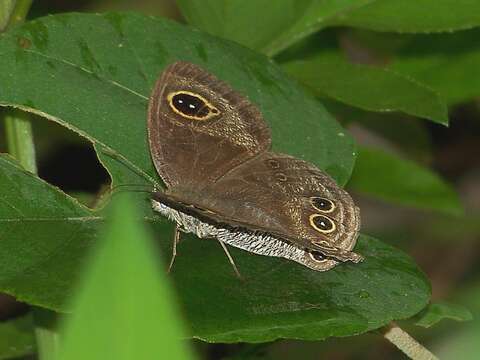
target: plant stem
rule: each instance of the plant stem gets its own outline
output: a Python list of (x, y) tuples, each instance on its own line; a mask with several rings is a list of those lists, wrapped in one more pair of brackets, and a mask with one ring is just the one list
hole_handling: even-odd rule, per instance
[(57, 314), (52, 311), (36, 307), (33, 309), (35, 330), (35, 335), (37, 344), (38, 360), (50, 360), (57, 359), (59, 350), (60, 338), (57, 328)]
[(19, 23), (23, 22), (31, 6), (33, 0), (7, 0), (7, 7), (12, 8), (7, 24), (5, 29), (8, 29)]
[(15, 4), (15, 0), (5, 0), (1, 2), (0, 3), (0, 32), (2, 32), (7, 26), (11, 17), (11, 14), (13, 10)]
[[(7, 139), (8, 152), (17, 159), (24, 168), (34, 173), (37, 173), (32, 127), (28, 114), (15, 110), (10, 110), (5, 117), (5, 128)], [(18, 0), (9, 2), (9, 8), (11, 9), (10, 16), (7, 22), (5, 29), (9, 29), (22, 22), (25, 18), (33, 0)]]
[(34, 142), (33, 139), (32, 125), (28, 114), (17, 110), (9, 110), (5, 116), (5, 127), (8, 152), (19, 161), (20, 164), (27, 170), (33, 173), (37, 172)]
[(403, 330), (396, 324), (393, 322), (383, 330), (383, 337), (389, 341), (410, 358), (414, 360), (438, 360), (438, 358), (427, 349), (419, 343), (407, 333)]
[[(5, 128), (8, 152), (17, 159), (22, 166), (33, 173), (37, 173), (36, 159), (32, 126), (29, 114), (15, 109), (8, 111), (5, 117)], [(34, 315), (35, 333), (37, 343), (38, 357), (41, 360), (52, 360), (57, 357), (59, 342), (59, 335), (56, 329), (56, 321), (51, 320), (56, 318), (55, 312), (34, 307), (33, 310)], [(3, 27), (0, 30), (9, 29), (18, 24), (24, 21), (27, 14), (32, 3), (32, 0), (11, 0), (5, 5), (5, 9), (11, 11), (8, 19), (2, 23)]]

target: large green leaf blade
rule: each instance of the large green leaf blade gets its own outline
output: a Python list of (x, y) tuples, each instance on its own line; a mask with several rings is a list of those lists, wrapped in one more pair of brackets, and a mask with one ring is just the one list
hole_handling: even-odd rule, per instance
[(429, 119), (435, 122), (443, 124), (448, 124), (448, 108), (437, 92), (425, 85), (389, 70), (376, 67), (350, 63), (335, 52), (327, 52), (307, 59), (289, 62), (283, 65), (284, 69), (313, 91), (317, 95), (330, 97), (336, 100), (365, 110), (383, 112), (399, 111), (408, 114)]
[(59, 359), (67, 360), (80, 359), (144, 359), (153, 358), (192, 359), (193, 357), (185, 342), (181, 341), (186, 335), (171, 286), (167, 280), (164, 270), (160, 268), (156, 250), (144, 228), (139, 222), (131, 202), (127, 201), (123, 198), (115, 204), (111, 222), (104, 236), (99, 238), (100, 243), (95, 246), (92, 259), (87, 264), (87, 269), (79, 290), (73, 299), (73, 314), (68, 317), (65, 326)]
[(464, 212), (458, 196), (454, 189), (436, 174), (428, 169), (418, 165), (413, 162), (377, 149), (362, 147), (359, 152), (359, 156), (355, 170), (349, 183), (349, 187), (354, 190), (363, 193), (388, 201), (421, 209), (434, 210), (453, 215), (459, 215)]
[[(428, 300), (430, 291), (428, 282), (421, 271), (414, 267), (402, 252), (368, 236), (361, 236), (355, 250), (367, 258), (362, 264), (345, 264), (325, 273), (312, 272), (307, 268), (278, 259), (252, 255), (236, 249), (229, 250), (246, 281), (239, 283), (220, 246), (211, 241), (197, 241), (189, 236), (178, 249), (180, 255), (172, 272), (180, 292), (189, 296), (204, 298), (210, 294), (223, 301), (215, 303), (215, 314), (209, 311), (210, 305), (205, 303), (185, 302), (186, 312), (195, 318), (193, 331), (199, 338), (210, 341), (229, 342), (247, 341), (252, 342), (261, 342), (284, 338), (315, 340), (361, 333), (388, 323), (393, 319), (406, 318), (406, 308), (415, 311), (421, 310)], [(189, 269), (195, 256), (206, 260), (197, 264), (195, 272), (184, 270)], [(212, 270), (218, 275), (205, 281), (204, 275), (211, 271), (214, 259), (220, 259)], [(184, 282), (192, 276), (195, 281), (189, 285)], [(229, 318), (228, 322), (218, 320), (222, 318)]]

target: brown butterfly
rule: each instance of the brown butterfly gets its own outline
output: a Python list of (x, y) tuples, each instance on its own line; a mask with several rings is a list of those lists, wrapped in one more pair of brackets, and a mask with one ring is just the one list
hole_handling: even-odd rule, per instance
[(257, 107), (229, 86), (197, 65), (185, 62), (175, 62), (163, 72), (155, 86), (149, 102), (148, 121), (148, 137), (153, 161), (157, 171), (168, 188), (163, 192), (155, 192), (152, 200), (153, 208), (176, 223), (171, 267), (176, 254), (176, 245), (179, 240), (179, 231), (196, 234), (199, 238), (217, 238), (225, 251), (238, 275), (237, 269), (224, 244), (229, 244), (253, 253), (290, 259), (318, 271), (326, 271), (340, 262), (362, 260), (362, 256), (351, 251), (355, 245), (360, 225), (359, 208), (355, 206), (349, 194), (338, 186), (332, 178), (312, 164), (288, 155), (272, 152), (270, 131)]

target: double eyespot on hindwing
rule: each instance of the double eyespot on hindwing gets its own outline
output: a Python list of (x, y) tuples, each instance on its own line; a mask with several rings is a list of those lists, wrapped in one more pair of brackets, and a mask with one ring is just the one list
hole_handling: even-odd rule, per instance
[(155, 193), (152, 201), (154, 209), (175, 222), (180, 231), (193, 233), (202, 238), (215, 238), (221, 242), (258, 254), (286, 258), (318, 271), (325, 271), (344, 261), (360, 262), (363, 258), (352, 251), (357, 239), (360, 223), (359, 211), (348, 193), (339, 187), (331, 177), (312, 164), (288, 155), (271, 152), (270, 130), (257, 107), (229, 86), (197, 65), (185, 62), (176, 62), (165, 69), (155, 85), (149, 102), (148, 121), (148, 138), (153, 162), (167, 189), (163, 192)]

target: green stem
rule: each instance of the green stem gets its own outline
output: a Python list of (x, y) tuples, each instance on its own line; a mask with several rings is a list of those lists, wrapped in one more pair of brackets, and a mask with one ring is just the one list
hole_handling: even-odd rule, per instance
[(53, 360), (58, 358), (60, 339), (59, 333), (57, 330), (57, 322), (58, 318), (57, 314), (52, 311), (40, 308), (34, 308), (33, 311), (34, 316), (35, 334), (37, 346), (38, 358), (40, 360)]
[(6, 6), (12, 9), (7, 22), (5, 29), (8, 29), (19, 23), (23, 22), (25, 19), (31, 6), (33, 0), (6, 0)]
[[(5, 117), (5, 128), (8, 152), (17, 159), (24, 168), (34, 173), (37, 173), (36, 159), (32, 126), (29, 114), (15, 109), (8, 111)], [(59, 335), (56, 324), (56, 315), (54, 312), (34, 307), (33, 310), (38, 356), (39, 360), (53, 360), (57, 358), (59, 343)], [(9, 13), (9, 17), (7, 21), (2, 20), (0, 31), (7, 28), (7, 30), (24, 21), (32, 3), (32, 0), (6, 0), (5, 8)]]
[(11, 14), (13, 10), (15, 4), (15, 0), (5, 0), (1, 2), (0, 3), (0, 32), (3, 32), (4, 30), (7, 26), (11, 17)]
[(438, 360), (438, 358), (422, 345), (419, 343), (406, 332), (399, 327), (399, 326), (392, 322), (389, 326), (384, 329), (383, 333), (383, 337), (394, 345), (411, 359), (416, 360)]
[(9, 110), (5, 116), (5, 128), (8, 152), (19, 161), (20, 164), (27, 170), (33, 173), (37, 173), (35, 150), (33, 138), (32, 126), (29, 115), (27, 113), (16, 110)]
[[(8, 111), (5, 117), (5, 130), (7, 138), (7, 144), (8, 152), (17, 159), (24, 168), (34, 173), (37, 172), (33, 134), (31, 123), (28, 114), (16, 110)], [(16, 0), (18, 1), (7, 0), (9, 11), (9, 17), (5, 29), (9, 29), (18, 24), (24, 21), (33, 0)]]

